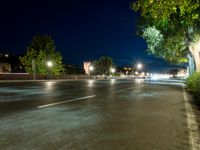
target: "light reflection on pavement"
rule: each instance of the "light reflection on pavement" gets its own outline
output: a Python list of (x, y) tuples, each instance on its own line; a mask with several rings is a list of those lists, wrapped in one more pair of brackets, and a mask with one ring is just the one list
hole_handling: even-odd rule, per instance
[[(35, 149), (33, 150), (48, 149), (93, 150), (170, 150), (189, 149), (189, 145), (187, 125), (182, 90), (179, 86), (174, 86), (150, 84), (140, 80), (104, 80), (100, 81), (94, 80), (84, 80), (80, 81), (37, 82), (11, 83), (4, 83), (0, 85), (0, 93), (1, 97), (0, 110), (0, 149), (10, 150), (15, 149)], [(58, 102), (84, 97), (84, 96), (97, 95), (90, 98), (38, 109), (38, 106)]]

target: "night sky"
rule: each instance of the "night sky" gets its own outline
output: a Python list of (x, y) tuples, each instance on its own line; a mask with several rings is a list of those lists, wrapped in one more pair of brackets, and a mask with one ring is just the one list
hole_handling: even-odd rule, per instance
[(24, 54), (27, 46), (30, 42), (33, 36), (37, 34), (49, 34), (53, 38), (57, 48), (62, 54), (64, 63), (77, 64), (81, 65), (86, 60), (94, 60), (104, 55), (112, 57), (115, 63), (119, 66), (133, 66), (136, 62), (141, 61), (145, 64), (146, 68), (157, 70), (165, 69), (169, 66), (162, 59), (158, 59), (152, 56), (147, 55), (146, 48), (146, 44), (144, 40), (136, 35), (136, 22), (139, 15), (132, 11), (130, 7), (131, 0), (47, 0), (27, 0), (25, 1), (7, 0), (0, 3), (0, 51), (7, 51), (13, 54)]

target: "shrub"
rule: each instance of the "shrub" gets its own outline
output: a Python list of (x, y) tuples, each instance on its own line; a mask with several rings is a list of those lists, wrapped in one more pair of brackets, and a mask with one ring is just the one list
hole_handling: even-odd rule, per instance
[(190, 93), (196, 97), (200, 98), (200, 72), (196, 72), (192, 74), (186, 81), (187, 88), (189, 92), (192, 92)]

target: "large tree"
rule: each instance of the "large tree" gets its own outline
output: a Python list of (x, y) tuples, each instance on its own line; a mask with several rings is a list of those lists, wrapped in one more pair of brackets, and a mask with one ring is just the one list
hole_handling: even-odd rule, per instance
[[(195, 60), (196, 68), (197, 71), (200, 71), (200, 65), (199, 61), (200, 59), (199, 55), (197, 56), (199, 52), (198, 46), (193, 45), (198, 45), (193, 38), (194, 34), (198, 34), (197, 29), (199, 28), (200, 18), (199, 14), (200, 10), (200, 5), (199, 0), (156, 0), (158, 1), (152, 0), (138, 0), (132, 3), (132, 9), (136, 11), (141, 11), (140, 22), (140, 32), (139, 32), (142, 37), (146, 39), (148, 46), (150, 52), (157, 55), (161, 56), (171, 62), (175, 62), (176, 63), (181, 62), (185, 62), (186, 58), (187, 51), (189, 50), (193, 56)], [(154, 43), (156, 40), (156, 44)]]
[[(34, 72), (37, 74), (40, 74), (45, 75), (49, 73), (50, 70), (52, 72), (50, 73), (57, 75), (63, 72), (62, 56), (61, 56), (60, 52), (56, 51), (56, 48), (53, 39), (48, 35), (43, 35), (37, 34), (39, 35), (34, 36), (31, 42), (27, 48), (27, 51), (24, 57), (20, 57), (20, 59), (27, 72), (31, 74)], [(50, 69), (47, 65), (48, 60), (52, 62), (52, 65)]]
[(109, 75), (110, 73), (110, 69), (115, 66), (114, 65), (112, 58), (107, 56), (102, 56), (102, 57), (95, 61), (94, 64), (95, 72), (93, 73), (101, 75), (105, 74), (103, 75)]
[(174, 35), (175, 36), (166, 37), (157, 29), (156, 29), (154, 25), (153, 27), (149, 26), (151, 27), (146, 27), (143, 31), (142, 35), (141, 36), (146, 40), (148, 47), (148, 49), (147, 49), (149, 53), (163, 58), (168, 61), (172, 63), (182, 63), (187, 62), (187, 51), (185, 51), (186, 47), (186, 45), (182, 36), (178, 34)]

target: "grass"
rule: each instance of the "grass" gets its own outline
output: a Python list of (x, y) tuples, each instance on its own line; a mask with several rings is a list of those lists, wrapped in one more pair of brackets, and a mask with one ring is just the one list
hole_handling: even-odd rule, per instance
[(192, 74), (186, 81), (187, 89), (195, 98), (199, 99), (199, 101), (200, 101), (199, 97), (200, 99), (200, 72), (196, 72)]

